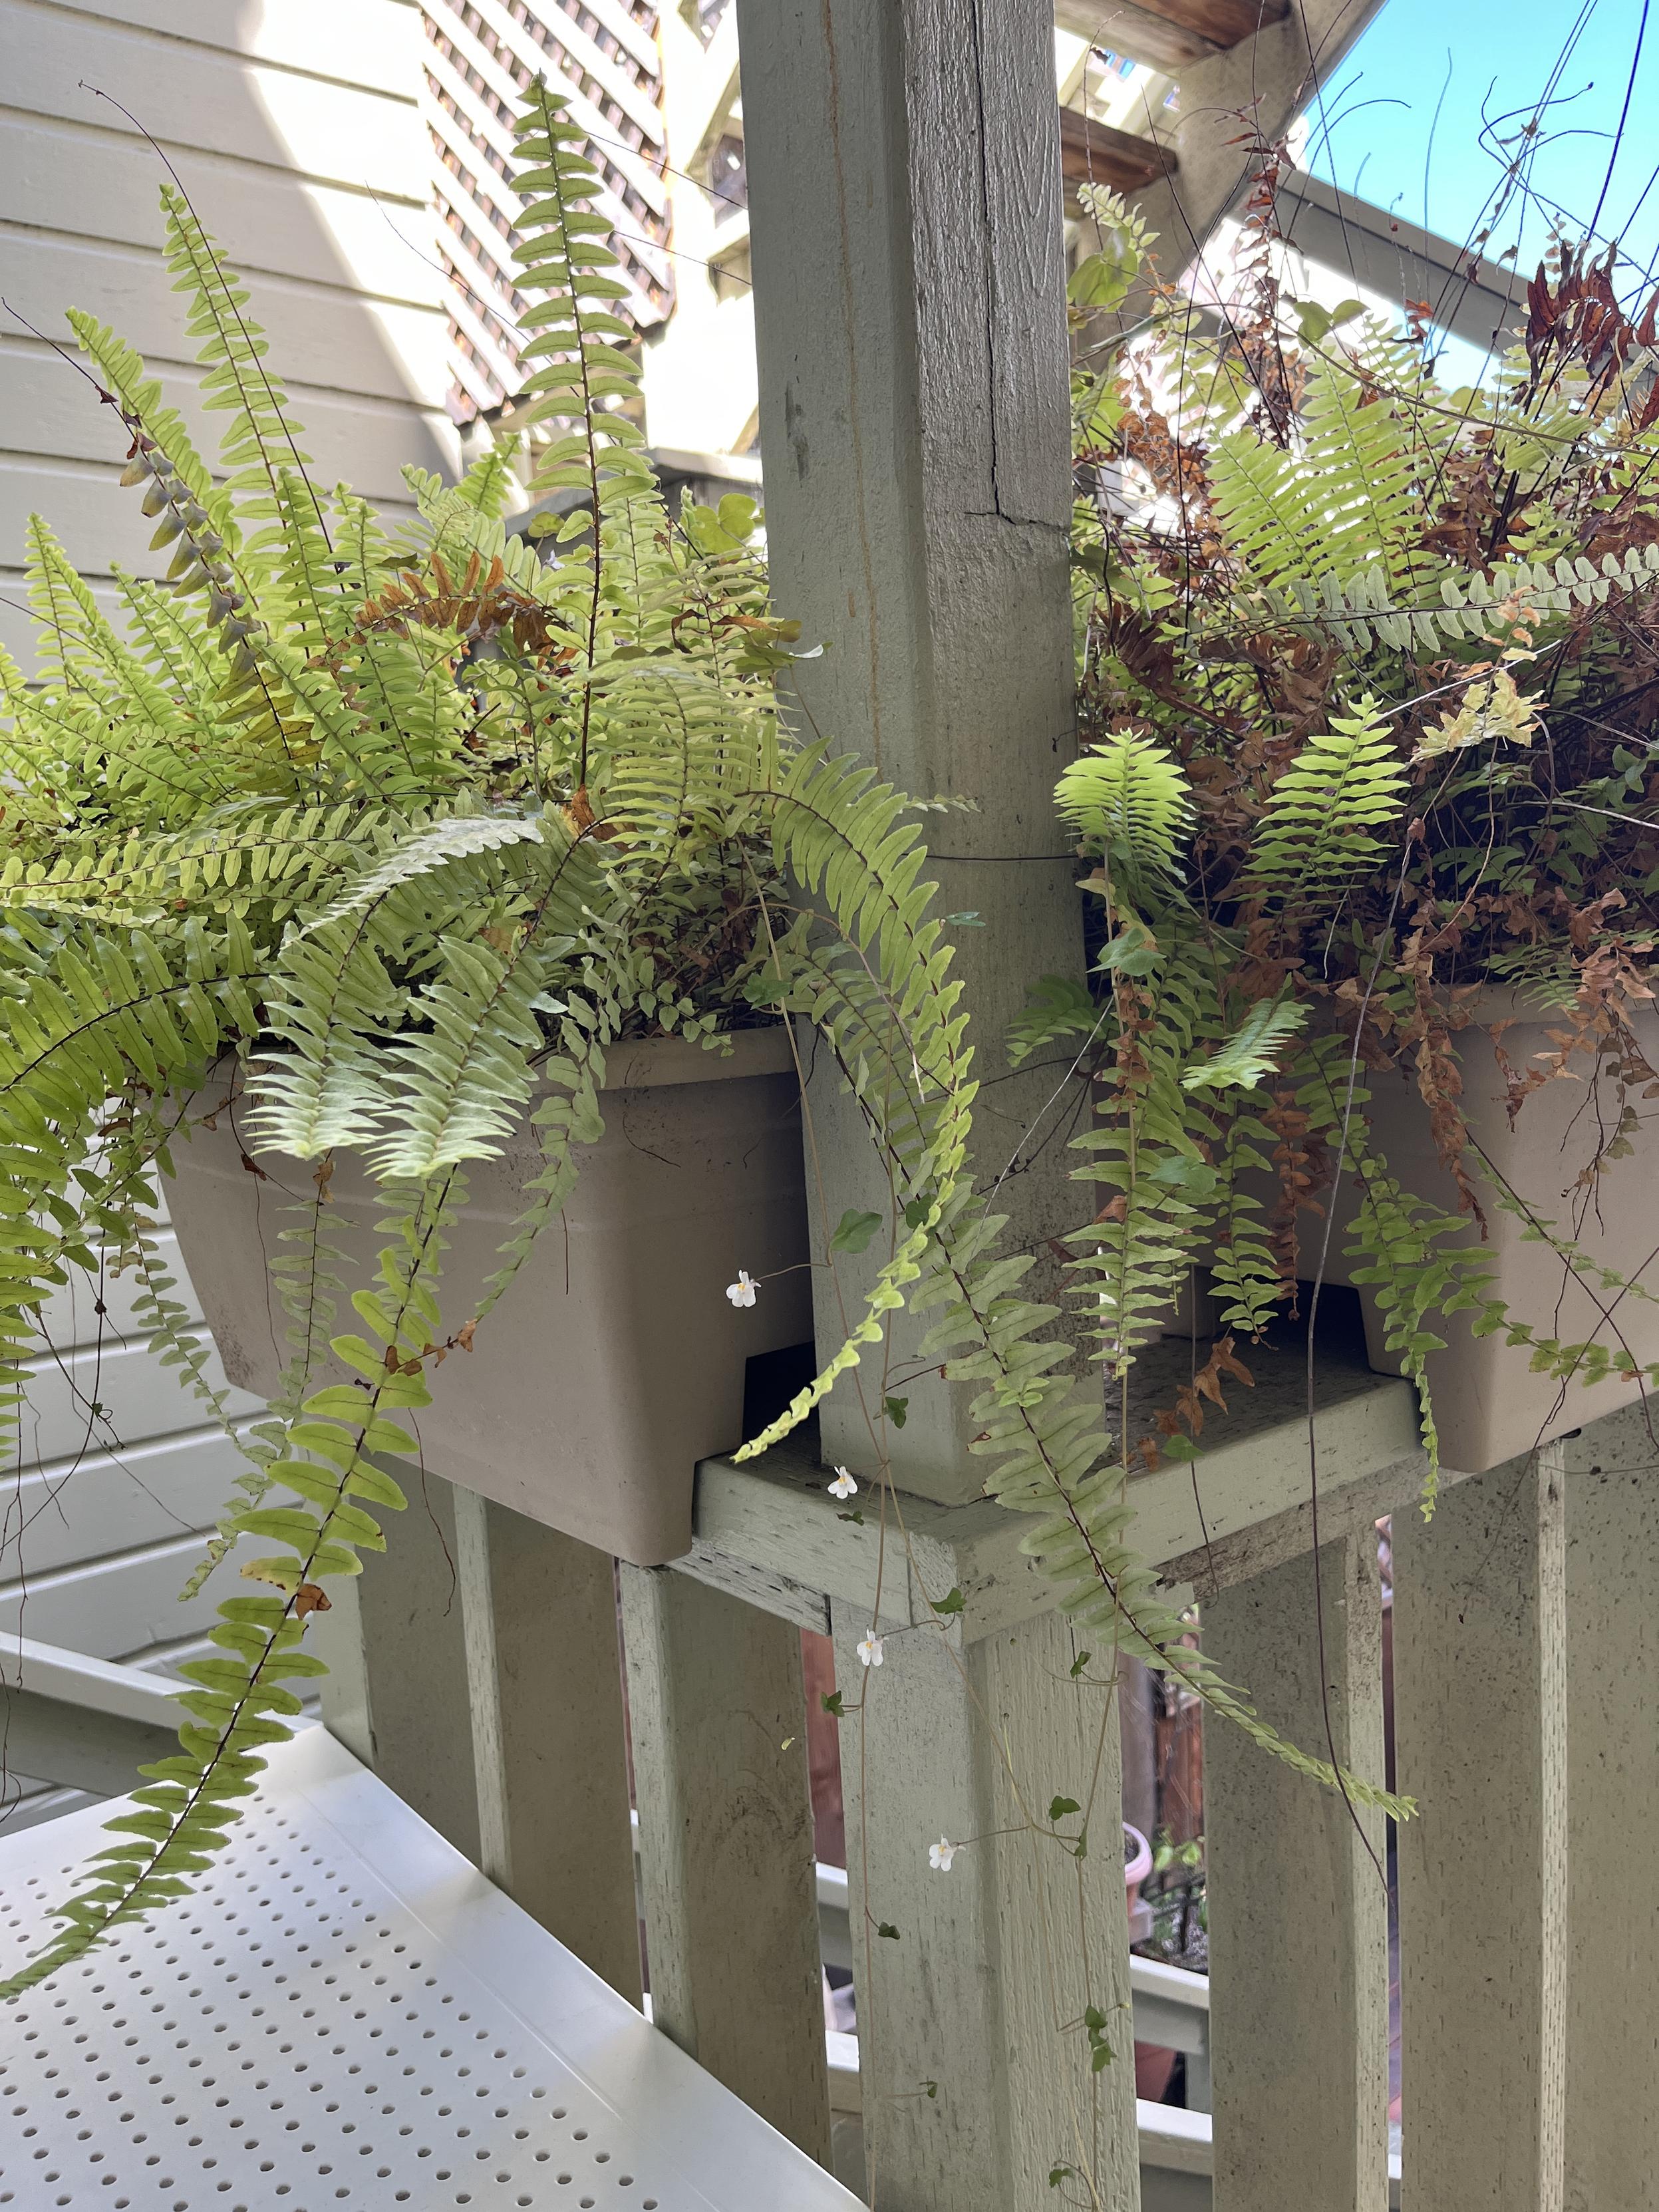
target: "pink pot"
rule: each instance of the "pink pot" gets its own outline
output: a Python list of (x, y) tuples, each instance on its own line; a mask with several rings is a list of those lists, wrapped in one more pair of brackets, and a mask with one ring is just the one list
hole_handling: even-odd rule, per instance
[(1152, 1870), (1153, 1856), (1148, 1840), (1139, 1830), (1126, 1821), (1122, 1824), (1126, 1849), (1124, 1876), (1131, 1944), (1145, 1941), (1152, 1933), (1153, 1919), (1151, 1906), (1140, 1899), (1140, 1887)]

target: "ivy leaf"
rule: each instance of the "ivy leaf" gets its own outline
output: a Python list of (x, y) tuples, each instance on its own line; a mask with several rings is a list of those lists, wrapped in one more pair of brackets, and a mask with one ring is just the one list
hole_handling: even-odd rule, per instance
[(1085, 1650), (1078, 1655), (1070, 1667), (1069, 1673), (1072, 1679), (1075, 1680), (1081, 1676), (1087, 1668), (1092, 1657), (1091, 1651)]
[(1068, 304), (1083, 310), (1110, 310), (1120, 306), (1127, 295), (1140, 264), (1127, 234), (1109, 237), (1102, 250), (1082, 258), (1066, 284)]
[(896, 1926), (890, 1922), (883, 1922), (878, 1924), (878, 1937), (896, 1941), (900, 1940), (900, 1934)]
[(936, 2080), (924, 2080), (921, 2085), (929, 2100), (937, 2100), (939, 2085)]
[(1051, 1802), (1048, 1810), (1048, 1817), (1051, 1821), (1054, 1821), (1066, 1815), (1079, 1813), (1082, 1809), (1078, 1802), (1064, 1796), (1056, 1796)]
[[(1150, 1171), (1150, 1180), (1163, 1188), (1182, 1191), (1198, 1200), (1213, 1193), (1220, 1179), (1217, 1169), (1191, 1154), (1173, 1151), (1155, 1163)], [(1187, 1088), (1195, 1087), (1188, 1082)]]
[(884, 1410), (896, 1428), (903, 1429), (908, 1417), (908, 1398), (889, 1396), (884, 1400)]
[(880, 1213), (849, 1208), (842, 1215), (830, 1241), (830, 1250), (859, 1254), (864, 1252), (882, 1224), (883, 1218)]
[(939, 1616), (960, 1615), (964, 1610), (964, 1600), (959, 1586), (954, 1584), (945, 1598), (939, 1601), (929, 1601), (930, 1607)]
[(1050, 2170), (1048, 2179), (1049, 2188), (1058, 2187), (1066, 2179), (1071, 2177), (1073, 2170), (1066, 2166), (1057, 2166)]
[(865, 1525), (865, 1515), (860, 1508), (838, 1511), (837, 1516), (838, 1520), (860, 1526)]
[(825, 1713), (837, 1719), (846, 1717), (842, 1693), (838, 1690), (829, 1693), (821, 1693), (820, 1699), (822, 1709)]
[(1363, 313), (1364, 303), (1358, 299), (1347, 298), (1328, 310), (1316, 301), (1305, 301), (1297, 304), (1296, 313), (1298, 333), (1304, 343), (1316, 346), (1332, 330)]
[(1116, 970), (1131, 976), (1149, 974), (1162, 963), (1164, 957), (1151, 931), (1137, 921), (1127, 921), (1112, 935), (1097, 958), (1096, 968), (1108, 971)]

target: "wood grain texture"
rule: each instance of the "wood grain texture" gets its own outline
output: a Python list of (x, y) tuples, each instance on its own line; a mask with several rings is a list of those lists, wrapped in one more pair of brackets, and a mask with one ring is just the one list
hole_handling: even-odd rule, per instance
[[(1120, 1789), (1116, 1721), (1101, 1691), (1071, 1681), (1077, 1643), (1068, 1623), (1054, 1614), (964, 1648), (938, 1622), (886, 1634), (881, 1668), (863, 1669), (855, 1648), (869, 1621), (857, 1608), (836, 1605), (836, 1668), (852, 1716), (842, 1723), (842, 1772), (848, 1818), (849, 1903), (867, 2156), (879, 2212), (1030, 2212), (1055, 2202), (1047, 2176), (1058, 2165), (1074, 2168), (1078, 2196), (1113, 2212), (1138, 2206), (1126, 1914), (1116, 1835)], [(1022, 1803), (1043, 1824), (1054, 1796), (1091, 1802), (1093, 1848), (1083, 1861), (1028, 1829)], [(1115, 2063), (1096, 2074), (1079, 2023), (1089, 2003), (1104, 2014)], [(942, 1836), (965, 1844), (946, 1875), (929, 1868), (928, 1848)], [(1018, 1801), (1001, 1753), (1011, 1746)]]
[[(945, 905), (980, 917), (957, 935), (956, 959), (980, 1057), (979, 1145), (992, 1174), (1000, 1171), (1054, 1089), (1051, 1071), (1006, 1079), (1000, 1042), (1033, 975), (1079, 968), (1080, 917), (1049, 805), (1054, 777), (1071, 753), (1072, 686), (1066, 538), (1070, 493), (1064, 276), (1051, 19), (1036, 0), (738, 0), (755, 305), (773, 589), (779, 607), (831, 649), (799, 672), (799, 708), (818, 731), (915, 793), (950, 792), (981, 803), (936, 836)], [(977, 1491), (963, 1390), (930, 1380), (917, 1387), (892, 1450), (899, 1482), (917, 1495), (960, 1498)], [(846, 1206), (884, 1208), (888, 1194), (869, 1143), (826, 1064), (810, 1092), (833, 1223)], [(1052, 1146), (1003, 1191), (1020, 1241), (1035, 1243), (1072, 1223), (1078, 1208), (1062, 1147)], [(825, 1456), (862, 1470), (867, 1441), (850, 1386), (824, 1407)], [(842, 1271), (850, 1295), (880, 1260), (875, 1247)], [(832, 1295), (818, 1314), (820, 1340), (841, 1337)], [(895, 1357), (922, 1333), (908, 1320), (895, 1322)]]
[(611, 1986), (637, 2006), (641, 1985), (614, 1566), (610, 1556), (459, 1487), (453, 1495), (482, 1870)]
[[(957, 1585), (964, 1596), (961, 1632), (969, 1644), (1054, 1607), (1057, 1589), (1020, 1550), (1023, 1521), (984, 1498), (957, 1504), (902, 1498), (903, 1541), (891, 1511), (884, 1544), (878, 1503), (866, 1495), (858, 1502), (862, 1521), (826, 1492), (826, 1470), (801, 1446), (788, 1440), (757, 1463), (709, 1460), (699, 1466), (694, 1516), (698, 1563), (678, 1562), (706, 1579), (750, 1575), (744, 1591), (757, 1603), (808, 1626), (802, 1592), (823, 1594), (872, 1611), (879, 1575), (883, 1626), (927, 1623), (932, 1601)], [(1307, 1550), (1310, 1533), (1304, 1366), (1297, 1353), (1252, 1352), (1255, 1388), (1233, 1391), (1228, 1413), (1206, 1422), (1201, 1456), (1189, 1466), (1174, 1462), (1130, 1480), (1131, 1542), (1176, 1586), (1196, 1577), (1212, 1586), (1236, 1581)], [(1407, 1387), (1335, 1352), (1320, 1364), (1316, 1392), (1322, 1507), (1331, 1533), (1365, 1526), (1380, 1513), (1417, 1495), (1423, 1478), (1414, 1401)], [(1166, 1402), (1193, 1356), (1186, 1344), (1149, 1346), (1135, 1372), (1150, 1405)]]
[(330, 1586), (331, 1610), (312, 1616), (307, 1638), (331, 1669), (319, 1684), (324, 1722), (343, 1743), (475, 1864), (479, 1857), (478, 1798), (474, 1764), (461, 1595), (456, 1565), (455, 1491), (440, 1477), (429, 1474), (411, 1483), (409, 1509), (398, 1517), (386, 1553), (368, 1555), (361, 1577), (338, 1579)]
[(1288, 14), (1289, 0), (1054, 0), (1055, 24), (1090, 40), (1098, 47), (1168, 70), (1212, 58), (1253, 35), (1265, 25), (1280, 21)]
[(1061, 173), (1070, 184), (1095, 183), (1127, 196), (1159, 178), (1175, 175), (1179, 161), (1173, 149), (1139, 135), (1093, 119), (1074, 109), (1062, 106), (1059, 113)]
[(1057, 27), (1091, 41), (1097, 47), (1168, 71), (1209, 58), (1220, 50), (1212, 40), (1183, 24), (1173, 21), (1152, 5), (1136, 4), (1136, 0), (1055, 0), (1054, 13)]
[(1395, 1707), (1398, 1788), (1418, 1801), (1419, 1816), (1401, 1827), (1398, 1847), (1403, 2091), (1413, 2212), (1563, 2212), (1565, 2087), (1568, 1825), (1563, 1446), (1462, 1481), (1442, 1498), (1431, 1524), (1403, 1512), (1395, 1517)]
[[(1209, 1912), (1215, 2212), (1387, 2212), (1388, 1947), (1382, 1815), (1352, 1815), (1345, 1802), (1260, 1750), (1241, 1729), (1205, 1716), (1205, 1815)], [(1380, 1596), (1375, 1534), (1326, 1543), (1317, 1556), (1324, 1620), (1322, 1686), (1311, 1554), (1227, 1589), (1202, 1608), (1203, 1646), (1227, 1680), (1245, 1686), (1253, 1705), (1284, 1737), (1321, 1757), (1328, 1756), (1327, 1711), (1338, 1761), (1378, 1784), (1383, 1772)]]
[(1650, 1906), (1656, 1803), (1659, 1802), (1659, 1554), (1658, 1455), (1640, 1407), (1594, 1423), (1565, 1443), (1569, 1875), (1565, 2189), (1566, 2212), (1652, 2212), (1659, 2203), (1659, 2030), (1648, 1995), (1659, 1983), (1659, 1922)]
[(620, 1577), (653, 2022), (792, 2141), (827, 2166), (830, 2144), (811, 1820), (805, 1755), (805, 1706), (799, 1631), (730, 1595), (676, 1573), (622, 1565)]
[(669, 1564), (674, 1571), (729, 1594), (762, 1610), (819, 1635), (830, 1633), (829, 1600), (823, 1591), (782, 1572), (732, 1556), (695, 1537), (690, 1550)]
[[(1150, 182), (1135, 195), (1135, 207), (1161, 241), (1162, 276), (1173, 279), (1240, 196), (1256, 165), (1247, 139), (1254, 132), (1270, 143), (1282, 135), (1320, 86), (1328, 85), (1383, 0), (1297, 0), (1295, 7), (1259, 11), (1265, 19), (1257, 31), (1255, 0), (1157, 0), (1156, 13), (1169, 11), (1198, 27), (1218, 49), (1212, 56), (1182, 70), (1176, 108), (1160, 118), (1159, 136), (1177, 157), (1177, 173)], [(1139, 313), (1139, 294), (1124, 308), (1131, 318)]]

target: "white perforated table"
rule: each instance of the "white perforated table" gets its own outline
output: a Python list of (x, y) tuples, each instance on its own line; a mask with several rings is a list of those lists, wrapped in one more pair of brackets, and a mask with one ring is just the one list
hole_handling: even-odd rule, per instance
[[(327, 2212), (337, 2207), (489, 2212), (852, 2212), (857, 2200), (679, 2051), (472, 1867), (319, 1726), (277, 1752), (227, 1857), (189, 1898), (0, 2011), (0, 2205), (31, 2212)], [(0, 1972), (33, 1948), (70, 1872), (103, 1842), (101, 1806), (0, 1840)]]

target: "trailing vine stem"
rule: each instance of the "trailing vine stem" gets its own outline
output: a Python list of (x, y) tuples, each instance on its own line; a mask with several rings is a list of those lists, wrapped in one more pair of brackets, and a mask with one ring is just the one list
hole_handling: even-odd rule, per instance
[[(1042, 980), (1013, 1040), (1021, 1055), (1085, 1031), (1108, 1009), (1114, 1064), (1086, 1148), (1111, 1194), (1079, 1264), (1099, 1297), (1102, 1351), (1121, 1369), (1162, 1327), (1180, 1281), (1196, 1268), (1215, 1286), (1218, 1340), (1257, 1339), (1304, 1293), (1298, 1218), (1321, 1212), (1319, 1282), (1334, 1256), (1335, 1198), (1349, 1178), (1358, 1203), (1340, 1242), (1347, 1279), (1376, 1302), (1388, 1348), (1419, 1390), (1431, 1512), (1440, 1454), (1431, 1372), (1458, 1316), (1478, 1335), (1499, 1332), (1559, 1382), (1659, 1381), (1612, 1318), (1620, 1299), (1652, 1295), (1561, 1236), (1532, 1195), (1520, 1196), (1466, 1114), (1462, 1048), (1492, 1020), (1512, 1121), (1543, 1083), (1592, 1072), (1613, 1108), (1573, 1166), (1589, 1192), (1638, 1143), (1655, 1085), (1652, 959), (1659, 937), (1659, 845), (1650, 814), (1659, 514), (1652, 483), (1659, 404), (1627, 372), (1646, 340), (1572, 248), (1556, 248), (1529, 288), (1528, 326), (1489, 388), (1445, 394), (1414, 347), (1369, 319), (1287, 299), (1271, 270), (1273, 161), (1255, 203), (1254, 289), (1218, 345), (1197, 335), (1171, 295), (1137, 340), (1076, 380), (1075, 589), (1084, 754), (1060, 781), (1059, 804), (1097, 867), (1084, 888), (1101, 901), (1094, 975)], [(1565, 1343), (1553, 1322), (1504, 1304), (1482, 1244), (1493, 1206), (1551, 1246), (1600, 1315), (1589, 1343)], [(1371, 1085), (1401, 1075), (1411, 1083), (1451, 1200), (1401, 1176), (1380, 1140)], [(1117, 200), (1094, 192), (1103, 252), (1078, 270), (1073, 297), (1091, 309), (1135, 278), (1153, 241)], [(1202, 1408), (1193, 1394), (1136, 1447), (1148, 1457), (1194, 1453)], [(1524, 1071), (1503, 1060), (1502, 1024), (1530, 1010), (1553, 1018), (1548, 1045)]]
[[(804, 1016), (826, 1041), (859, 1103), (890, 1189), (888, 1255), (818, 1377), (753, 1450), (786, 1431), (860, 1362), (903, 1304), (938, 1316), (925, 1344), (975, 1395), (988, 1492), (1031, 1522), (1024, 1540), (1073, 1619), (1098, 1624), (1305, 1773), (1332, 1782), (1331, 1766), (1280, 1741), (1201, 1656), (1128, 1541), (1127, 1436), (1109, 1437), (1099, 1394), (1060, 1371), (1070, 1357), (970, 1175), (975, 1065), (915, 806), (866, 767), (781, 727), (775, 690), (799, 632), (769, 606), (753, 503), (735, 496), (669, 518), (633, 423), (638, 376), (578, 129), (544, 86), (519, 127), (521, 278), (532, 498), (556, 519), (538, 550), (507, 527), (511, 470), (490, 453), (452, 486), (410, 471), (416, 519), (392, 532), (349, 490), (319, 493), (243, 289), (181, 194), (163, 192), (167, 245), (226, 428), (216, 476), (130, 347), (84, 315), (72, 327), (130, 437), (126, 472), (173, 566), (168, 585), (118, 578), (125, 623), (112, 622), (42, 522), (30, 527), (29, 584), (43, 626), (38, 684), (0, 658), (9, 801), (0, 834), (0, 1153), (12, 1194), (0, 1217), (0, 1344), (5, 1413), (16, 1419), (41, 1304), (69, 1271), (140, 1249), (149, 1161), (170, 1170), (173, 1107), (213, 1073), (247, 1098), (247, 1146), (315, 1164), (316, 1190), (271, 1267), (292, 1350), (271, 1419), (232, 1434), (247, 1460), (206, 1562), (223, 1575), (247, 1538), (279, 1547), (242, 1568), (263, 1589), (221, 1602), (210, 1657), (187, 1664), (179, 1754), (153, 1765), (47, 1949), (3, 1986), (13, 1993), (185, 1889), (210, 1863), (300, 1701), (283, 1683), (318, 1674), (304, 1625), (405, 1501), (386, 1463), (416, 1455), (399, 1416), (429, 1403), (428, 1367), (482, 1324), (573, 1186), (577, 1147), (599, 1135), (606, 1051), (627, 1036), (672, 1034), (714, 1050), (733, 1026)], [(1084, 1137), (1082, 1179), (1127, 1185), (1074, 1237), (1077, 1273), (1118, 1379), (1204, 1233), (1206, 1146), (1223, 1114), (1183, 1083), (1234, 992), (1223, 967), (1170, 957), (1188, 922), (1170, 886), (1194, 809), (1167, 750), (1127, 740), (1089, 756), (1060, 805), (1112, 866), (1114, 1047), (1133, 1107)], [(1300, 830), (1334, 775), (1356, 842), (1395, 793), (1375, 718), (1361, 698), (1302, 769), (1287, 766), (1259, 868), (1307, 896), (1334, 878)], [(541, 1158), (478, 1311), (443, 1315), (440, 1249), (469, 1170), (527, 1123)], [(385, 1200), (372, 1278), (351, 1272), (326, 1190), (334, 1160), (361, 1159)], [(1295, 1026), (1279, 1010), (1207, 1055), (1208, 1088), (1260, 1095)], [(1232, 1175), (1235, 1304), (1254, 1313), (1265, 1297), (1246, 1183), (1258, 1141), (1244, 1119)], [(183, 1331), (157, 1289), (153, 1311), (189, 1371)], [(1364, 1801), (1406, 1808), (1354, 1777)]]

